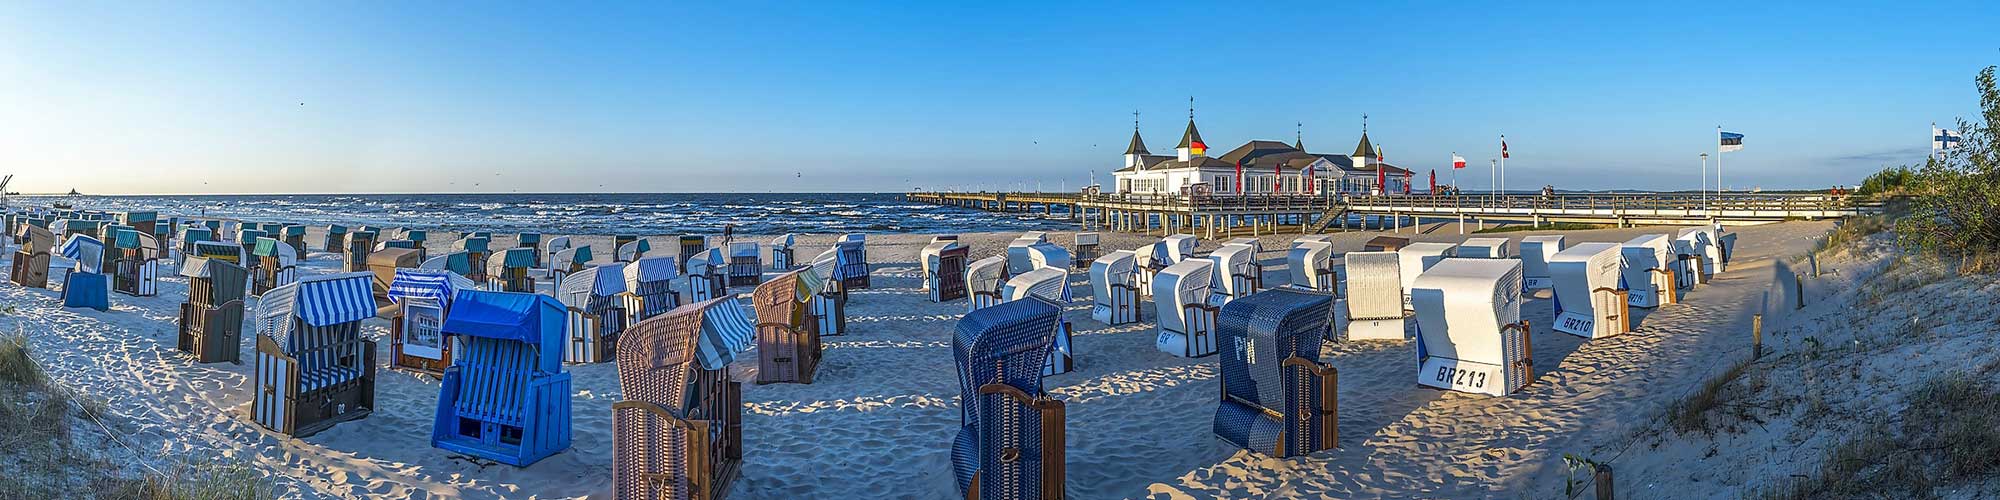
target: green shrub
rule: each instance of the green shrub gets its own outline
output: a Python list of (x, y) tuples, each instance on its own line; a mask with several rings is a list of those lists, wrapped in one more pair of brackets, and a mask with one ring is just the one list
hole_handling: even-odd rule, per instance
[[(1964, 273), (1985, 270), (1997, 261), (1992, 255), (2000, 251), (2000, 130), (2000, 89), (1996, 89), (1994, 67), (1986, 67), (1975, 80), (1981, 99), (1981, 122), (1959, 121), (1958, 128), (1965, 132), (1961, 145), (1931, 160), (1910, 179), (1902, 179), (1902, 186), (1916, 185), (1908, 214), (1896, 222), (1898, 240), (1904, 247), (1961, 259)], [(1900, 175), (1886, 172), (1879, 175), (1885, 178)]]

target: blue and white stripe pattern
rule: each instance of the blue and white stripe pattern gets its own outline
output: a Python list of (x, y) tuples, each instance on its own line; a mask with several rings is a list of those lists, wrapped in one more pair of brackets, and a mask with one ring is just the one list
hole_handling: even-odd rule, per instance
[(99, 239), (90, 236), (77, 234), (71, 236), (60, 250), (60, 256), (76, 261), (75, 271), (87, 273), (100, 273), (103, 257), (104, 245)]
[(395, 276), (386, 294), (390, 299), (399, 303), (409, 299), (417, 299), (440, 305), (447, 305), (458, 289), (456, 284), (449, 277), (453, 275), (448, 271), (429, 269), (416, 269), (400, 268), (395, 270)]
[(561, 282), (556, 297), (566, 306), (581, 308), (587, 308), (591, 298), (614, 296), (625, 291), (624, 269), (625, 263), (613, 263), (584, 269), (564, 278)]
[(705, 370), (721, 370), (735, 359), (736, 353), (747, 351), (751, 346), (755, 336), (752, 324), (736, 300), (725, 298), (710, 301), (703, 312), (700, 336), (697, 342), (696, 357)]

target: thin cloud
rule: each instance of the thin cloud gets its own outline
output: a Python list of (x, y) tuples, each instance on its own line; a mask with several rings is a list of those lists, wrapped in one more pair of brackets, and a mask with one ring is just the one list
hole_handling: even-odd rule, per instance
[(1880, 151), (1851, 154), (1833, 157), (1828, 161), (1843, 163), (1864, 163), (1875, 164), (1912, 161), (1930, 153), (1929, 148), (1904, 147), (1895, 149)]

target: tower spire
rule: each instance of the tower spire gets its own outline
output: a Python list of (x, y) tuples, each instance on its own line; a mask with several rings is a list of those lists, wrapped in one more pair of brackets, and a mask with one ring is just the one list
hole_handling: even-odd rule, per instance
[(1137, 163), (1136, 155), (1145, 155), (1150, 154), (1143, 142), (1140, 135), (1140, 124), (1139, 120), (1140, 112), (1136, 109), (1133, 113), (1134, 119), (1134, 131), (1128, 149), (1125, 153), (1128, 157), (1128, 163), (1135, 164)]
[(1295, 141), (1294, 148), (1302, 152), (1305, 150), (1302, 143), (1302, 122), (1295, 122)]

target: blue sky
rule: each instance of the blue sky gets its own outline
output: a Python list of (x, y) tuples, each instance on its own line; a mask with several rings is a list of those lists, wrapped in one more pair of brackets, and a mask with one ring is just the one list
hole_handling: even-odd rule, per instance
[(137, 193), (896, 191), (921, 188), (1075, 187), (1118, 166), (1134, 110), (1141, 111), (1144, 137), (1157, 153), (1177, 142), (1191, 94), (1205, 139), (1222, 150), (1252, 139), (1291, 139), (1297, 122), (1314, 152), (1351, 152), (1363, 115), (1392, 162), (1420, 171), (1443, 167), (1454, 150), (1472, 161), (1460, 184), (1476, 190), (1504, 132), (1511, 146), (1509, 187), (1682, 189), (1698, 186), (1699, 152), (1714, 152), (1715, 126), (1746, 135), (1746, 149), (1724, 160), (1729, 187), (1816, 187), (1855, 182), (1881, 166), (1922, 160), (1929, 125), (1975, 114), (1972, 78), (1981, 66), (2000, 64), (2000, 4), (1973, 2), (1889, 6), (1852, 3), (1625, 5), (1425, 2), (1384, 6), (1326, 4), (979, 4), (969, 3), (509, 4), (463, 2), (7, 3), (0, 5), (0, 172), (19, 174), (11, 190)]

